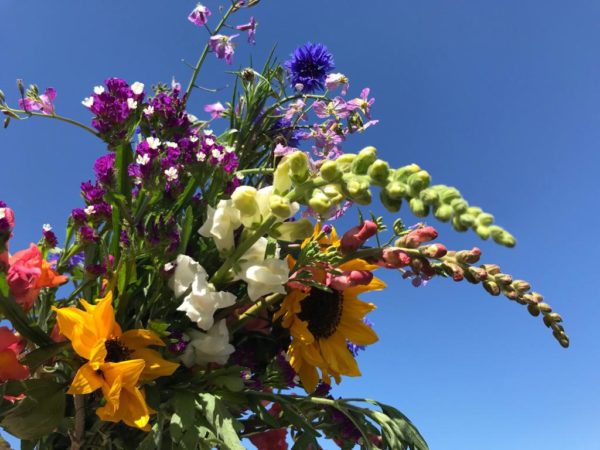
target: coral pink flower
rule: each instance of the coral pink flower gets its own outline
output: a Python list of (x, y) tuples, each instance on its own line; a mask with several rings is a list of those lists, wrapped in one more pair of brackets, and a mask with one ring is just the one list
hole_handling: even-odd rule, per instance
[(18, 304), (27, 312), (31, 308), (41, 289), (45, 287), (56, 287), (66, 282), (67, 278), (58, 274), (51, 268), (51, 264), (43, 260), (42, 255), (39, 249), (35, 244), (31, 244), (29, 248), (21, 251), (9, 258), (9, 267), (7, 279), (11, 292)]
[(350, 254), (355, 252), (359, 248), (371, 237), (376, 234), (378, 228), (376, 223), (366, 219), (361, 225), (352, 228), (344, 234), (341, 240), (341, 251), (345, 254)]
[(21, 339), (12, 332), (6, 327), (0, 327), (0, 383), (9, 380), (21, 380), (27, 378), (29, 375), (29, 371), (27, 367), (19, 363), (17, 356), (22, 350)]

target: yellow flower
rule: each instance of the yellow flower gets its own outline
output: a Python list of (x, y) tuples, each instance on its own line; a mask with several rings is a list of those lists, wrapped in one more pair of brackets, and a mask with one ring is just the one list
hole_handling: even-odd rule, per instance
[[(313, 392), (321, 380), (331, 385), (331, 376), (339, 383), (342, 375), (349, 376), (360, 376), (360, 371), (353, 355), (348, 348), (348, 342), (363, 346), (375, 343), (378, 339), (377, 335), (363, 320), (367, 313), (375, 309), (375, 305), (358, 300), (358, 295), (364, 292), (383, 289), (387, 286), (380, 280), (374, 277), (368, 284), (354, 286), (341, 290), (332, 289), (328, 291), (312, 287), (295, 288), (290, 290), (274, 317), (282, 319), (282, 326), (289, 329), (292, 339), (288, 352), (290, 363), (298, 375), (304, 388), (309, 392)], [(358, 258), (340, 265), (336, 269), (343, 272), (357, 270), (371, 271), (378, 267)], [(338, 247), (340, 243), (334, 229), (328, 238), (319, 239), (322, 251), (331, 246)], [(325, 268), (302, 268), (310, 271), (312, 280), (324, 284), (326, 277)], [(312, 239), (316, 238), (320, 232), (317, 227)], [(296, 261), (290, 260), (290, 266)], [(311, 240), (306, 240), (303, 247)]]
[(102, 420), (116, 422), (122, 421), (128, 425), (147, 431), (151, 428), (148, 423), (150, 414), (155, 413), (146, 404), (143, 392), (138, 387), (140, 380), (150, 380), (163, 376), (171, 375), (179, 365), (163, 359), (157, 351), (147, 348), (149, 345), (160, 346), (165, 345), (161, 339), (149, 330), (139, 329), (123, 332), (115, 320), (112, 304), (112, 293), (108, 293), (106, 297), (97, 300), (95, 306), (81, 299), (84, 311), (75, 307), (53, 308), (57, 315), (57, 320), (61, 333), (70, 340), (75, 351), (89, 361), (79, 368), (68, 391), (69, 394), (89, 394), (101, 388), (106, 401), (105, 405), (97, 409), (96, 413)]

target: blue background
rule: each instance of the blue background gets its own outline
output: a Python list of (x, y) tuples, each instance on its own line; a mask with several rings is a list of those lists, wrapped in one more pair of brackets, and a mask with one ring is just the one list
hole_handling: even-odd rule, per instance
[[(482, 247), (485, 261), (499, 263), (505, 271), (528, 280), (564, 318), (573, 346), (562, 350), (538, 318), (531, 318), (524, 308), (504, 298), (490, 298), (481, 287), (439, 279), (418, 290), (392, 273), (383, 275), (391, 288), (373, 298), (380, 308), (371, 316), (382, 341), (359, 356), (364, 377), (344, 380), (334, 393), (346, 396), (369, 396), (397, 406), (417, 424), (433, 450), (559, 449), (584, 450), (600, 449), (599, 314), (596, 266), (599, 221), (597, 184), (600, 107), (599, 73), (600, 5), (599, 1), (435, 0), (421, 2), (374, 0), (367, 2), (337, 0), (265, 1), (251, 12), (259, 19), (258, 45), (251, 50), (241, 36), (234, 66), (247, 64), (250, 49), (257, 62), (262, 62), (274, 42), (282, 59), (296, 46), (309, 40), (327, 43), (335, 56), (337, 69), (350, 77), (353, 95), (368, 85), (377, 99), (373, 113), (382, 123), (345, 145), (348, 152), (373, 143), (394, 166), (416, 162), (431, 172), (434, 182), (455, 185), (471, 203), (483, 206), (519, 239), (512, 251), (480, 240), (472, 233), (457, 235), (446, 225), (438, 225), (442, 242), (454, 248)], [(57, 112), (89, 123), (90, 116), (79, 102), (107, 77), (118, 76), (148, 85), (175, 77), (187, 84), (190, 72), (181, 59), (193, 64), (205, 40), (205, 32), (186, 21), (194, 1), (106, 0), (101, 2), (0, 0), (0, 84), (11, 104), (16, 104), (15, 78), (58, 89)], [(42, 224), (50, 222), (59, 232), (71, 208), (79, 206), (78, 183), (91, 177), (93, 160), (103, 152), (102, 144), (78, 129), (43, 119), (33, 119), (31, 123), (13, 122), (8, 130), (0, 130), (0, 197), (16, 210), (17, 222), (12, 251), (38, 240)], [(229, 98), (227, 67), (211, 55), (198, 83), (223, 90), (215, 95), (196, 91), (189, 110), (202, 118), (202, 105)], [(244, 23), (249, 14), (243, 12), (232, 24)], [(205, 2), (216, 14), (216, 1)], [(404, 210), (406, 222), (417, 222)]]

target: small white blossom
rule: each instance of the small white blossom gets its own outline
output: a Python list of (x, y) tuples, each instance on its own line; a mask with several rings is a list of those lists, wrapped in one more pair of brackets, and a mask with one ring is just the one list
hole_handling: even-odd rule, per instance
[(144, 84), (136, 81), (131, 86), (131, 88), (133, 92), (135, 95), (139, 95), (143, 93), (144, 88)]
[(211, 152), (211, 155), (218, 160), (221, 160), (223, 157), (223, 155), (221, 151), (217, 149), (213, 149)]
[(188, 114), (187, 117), (190, 121), (190, 122), (194, 123), (199, 121), (198, 117), (192, 114)]
[(203, 133), (208, 136), (213, 135), (213, 130), (209, 129), (205, 129), (204, 131), (203, 129)]
[(205, 144), (209, 146), (213, 146), (215, 144), (215, 140), (211, 137), (209, 137), (204, 140)]
[(150, 161), (150, 156), (146, 153), (142, 155), (138, 155), (136, 159), (136, 163), (143, 166), (149, 163)]
[(93, 90), (96, 95), (100, 95), (105, 92), (105, 88), (102, 86), (95, 86)]
[(0, 220), (5, 218), (6, 216), (6, 212), (5, 214), (6, 208), (0, 208)]
[(166, 176), (168, 181), (171, 182), (175, 181), (178, 177), (178, 170), (174, 167), (170, 167), (164, 171), (165, 176)]
[(87, 97), (81, 102), (85, 107), (90, 108), (93, 104), (94, 102), (94, 98), (92, 97)]
[(175, 265), (173, 263), (169, 262), (170, 263), (166, 263), (163, 267), (163, 269), (165, 272), (169, 272), (175, 268)]
[(195, 143), (200, 139), (197, 136), (193, 135), (192, 134), (189, 138), (190, 142)]
[(164, 143), (166, 144), (166, 146), (170, 148), (177, 148), (178, 146), (178, 144), (174, 142), (168, 141)]
[(206, 154), (202, 153), (203, 152), (198, 152), (196, 155), (196, 157), (197, 161), (202, 162), (204, 162), (206, 159)]
[(150, 105), (143, 109), (143, 111), (144, 115), (149, 116), (151, 116), (154, 112), (154, 107)]
[(52, 226), (49, 224), (44, 224), (42, 227), (43, 231), (46, 232), (52, 231)]
[(95, 214), (96, 212), (95, 207), (92, 205), (90, 205), (84, 209), (85, 214), (89, 216)]
[(285, 285), (289, 278), (289, 269), (287, 261), (274, 258), (270, 258), (258, 264), (241, 264), (241, 272), (237, 275), (248, 284), (248, 295), (251, 300), (255, 301), (264, 296), (270, 294), (275, 293), (286, 294)]
[(146, 141), (150, 147), (150, 148), (155, 150), (158, 149), (161, 144), (161, 141), (157, 138), (153, 137), (149, 137), (145, 139), (147, 140)]
[(132, 98), (128, 98), (127, 100), (127, 104), (129, 109), (133, 110), (137, 108), (138, 102), (136, 101)]
[(212, 362), (220, 364), (226, 364), (230, 355), (236, 350), (229, 342), (229, 332), (226, 325), (225, 320), (221, 320), (211, 328), (208, 332), (204, 333), (193, 329), (187, 330), (184, 336), (190, 340), (184, 352), (180, 357), (183, 364), (188, 367), (195, 365), (205, 365)]

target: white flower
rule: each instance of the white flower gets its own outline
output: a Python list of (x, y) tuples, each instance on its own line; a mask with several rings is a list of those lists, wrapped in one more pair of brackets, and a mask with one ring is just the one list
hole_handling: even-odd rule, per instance
[(93, 90), (96, 95), (100, 95), (105, 92), (105, 88), (102, 86), (95, 86)]
[(207, 136), (209, 136), (213, 134), (213, 130), (209, 129), (205, 129), (204, 131), (203, 129), (203, 133)]
[(84, 209), (85, 214), (88, 216), (92, 215), (96, 213), (95, 207), (92, 205), (90, 205)]
[(147, 116), (151, 116), (154, 112), (154, 107), (150, 105), (143, 109), (143, 113)]
[(142, 155), (138, 155), (136, 159), (136, 163), (140, 165), (145, 165), (149, 163), (150, 161), (150, 156), (146, 153)]
[(215, 140), (211, 137), (209, 137), (204, 140), (206, 141), (204, 141), (207, 146), (213, 146), (215, 144)]
[(85, 107), (90, 108), (93, 104), (94, 102), (94, 98), (92, 97), (87, 97), (81, 102)]
[(49, 224), (44, 224), (42, 228), (44, 230), (42, 231), (48, 232), (52, 230), (52, 226)]
[(132, 110), (136, 109), (138, 104), (133, 98), (128, 98), (127, 101), (128, 108)]
[(229, 332), (226, 325), (225, 320), (221, 320), (211, 328), (208, 332), (204, 333), (193, 329), (187, 330), (184, 336), (190, 339), (185, 351), (180, 357), (181, 360), (186, 367), (190, 367), (194, 365), (205, 365), (212, 362), (220, 364), (226, 364), (229, 357), (236, 349), (229, 343)]
[(192, 114), (187, 114), (187, 118), (191, 121), (190, 122), (194, 123), (199, 121), (198, 117)]
[(202, 162), (204, 162), (206, 159), (206, 154), (202, 153), (203, 152), (198, 152), (196, 155), (196, 157), (197, 161)]
[(191, 135), (189, 138), (190, 142), (195, 143), (199, 140), (198, 136), (194, 135)]
[(153, 137), (150, 137), (146, 138), (146, 141), (150, 147), (152, 149), (156, 150), (161, 145), (161, 141), (157, 138)]
[(177, 180), (178, 176), (178, 172), (177, 168), (173, 167), (170, 167), (164, 171), (165, 176), (166, 176), (168, 181), (171, 182)]
[(170, 148), (177, 148), (178, 146), (178, 144), (174, 142), (168, 141), (164, 143), (166, 144), (166, 146)]
[(289, 276), (289, 268), (286, 261), (275, 258), (271, 258), (258, 263), (241, 263), (241, 270), (238, 274), (238, 277), (245, 281), (248, 286), (248, 295), (253, 302), (264, 296), (273, 293), (285, 294), (286, 292), (284, 285), (287, 283)]
[(170, 287), (174, 290), (176, 296), (180, 296), (191, 290), (184, 298), (182, 303), (176, 310), (185, 312), (189, 319), (197, 324), (198, 327), (204, 330), (209, 330), (214, 324), (214, 314), (217, 309), (224, 308), (232, 305), (236, 302), (236, 297), (233, 293), (216, 291), (213, 285), (208, 282), (208, 275), (202, 266), (188, 256), (184, 255), (179, 255), (177, 259), (177, 267), (173, 276), (169, 282)]
[(144, 84), (136, 81), (131, 86), (131, 88), (133, 92), (135, 95), (139, 95), (143, 93), (144, 88)]
[(240, 214), (239, 210), (234, 207), (231, 200), (221, 200), (218, 204), (216, 210), (208, 205), (208, 216), (206, 221), (198, 231), (201, 236), (213, 238), (217, 247), (221, 251), (231, 249), (234, 245), (234, 231), (241, 225)]

